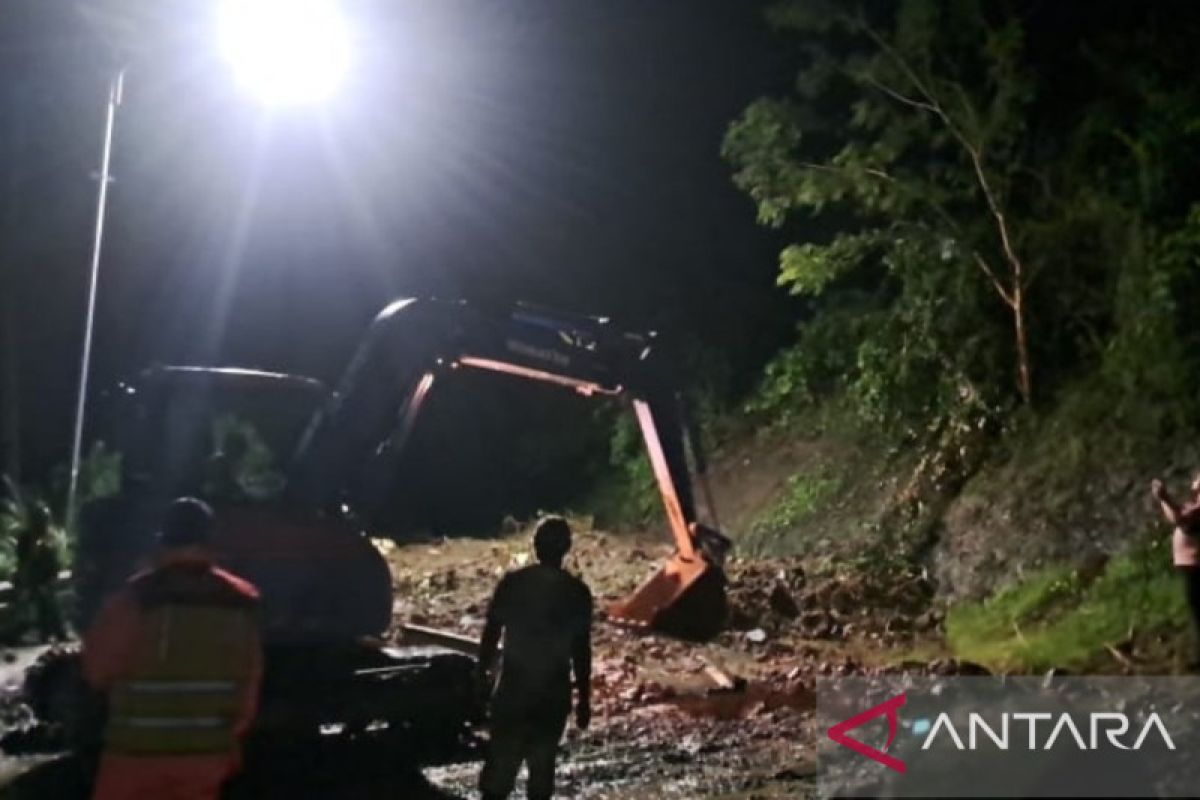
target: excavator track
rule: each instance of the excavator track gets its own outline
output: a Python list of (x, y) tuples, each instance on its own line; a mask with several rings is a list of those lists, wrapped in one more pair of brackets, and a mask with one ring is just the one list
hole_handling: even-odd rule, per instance
[[(362, 746), (370, 742), (386, 744), (412, 764), (438, 764), (475, 758), (478, 748), (471, 727), (481, 716), (472, 678), (475, 660), (461, 653), (434, 647), (386, 648), (359, 646), (268, 648), (259, 715), (247, 741), (247, 759), (277, 759), (281, 752)], [(80, 647), (72, 645), (51, 648), (27, 671), (23, 688), (23, 698), (60, 747), (83, 754), (99, 752), (104, 724), (103, 700), (82, 681)]]

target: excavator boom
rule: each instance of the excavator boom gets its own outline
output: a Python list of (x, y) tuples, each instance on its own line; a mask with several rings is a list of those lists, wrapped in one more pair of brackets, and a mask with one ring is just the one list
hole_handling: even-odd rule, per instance
[[(619, 332), (608, 319), (570, 315), (521, 306), (504, 309), (481, 308), (464, 302), (409, 299), (395, 301), (378, 315), (327, 405), (314, 418), (297, 449), (288, 482), (297, 499), (328, 507), (347, 502), (369, 508), (382, 500), (376, 487), (385, 486), (395, 468), (426, 398), (445, 369), (480, 369), (564, 386), (586, 396), (606, 396), (626, 401), (635, 413), (666, 511), (676, 551), (666, 565), (629, 598), (608, 609), (615, 620), (699, 638), (714, 634), (725, 622), (724, 577), (719, 563), (730, 541), (699, 522), (688, 460), (688, 428), (682, 399), (675, 389), (654, 335)], [(693, 433), (693, 460), (703, 468)]]
[[(365, 520), (376, 519), (392, 493), (400, 460), (424, 405), (442, 375), (453, 370), (487, 371), (566, 387), (582, 395), (624, 402), (635, 415), (662, 499), (676, 551), (665, 566), (633, 595), (608, 609), (614, 619), (703, 639), (719, 630), (726, 618), (721, 560), (730, 540), (700, 524), (688, 455), (702, 478), (704, 461), (656, 335), (621, 332), (608, 320), (523, 307), (498, 308), (429, 299), (402, 299), (387, 306), (373, 322), (333, 392), (310, 378), (246, 370), (202, 367), (152, 367), (117, 395), (131, 406), (118, 416), (129, 431), (121, 439), (129, 471), (149, 479), (137, 496), (148, 506), (176, 493), (201, 491), (214, 418), (246, 409), (274, 453), (293, 451), (280, 480), (284, 502), (252, 522), (245, 510), (227, 508), (229, 563), (268, 586), (280, 637), (379, 633), (390, 620), (390, 588), (385, 571), (364, 549), (369, 547), (344, 520), (346, 507)], [(344, 567), (309, 571), (304, 560), (325, 552), (334, 540), (345, 549)], [(84, 610), (94, 608), (111, 585), (89, 586)], [(111, 581), (124, 580), (126, 569), (115, 567), (96, 571)], [(114, 560), (105, 536), (96, 538), (104, 547), (92, 560)], [(132, 563), (147, 543), (133, 543), (121, 563)], [(342, 584), (358, 583), (352, 604)], [(127, 517), (134, 512), (122, 508), (116, 516)], [(313, 612), (317, 597), (325, 610)]]

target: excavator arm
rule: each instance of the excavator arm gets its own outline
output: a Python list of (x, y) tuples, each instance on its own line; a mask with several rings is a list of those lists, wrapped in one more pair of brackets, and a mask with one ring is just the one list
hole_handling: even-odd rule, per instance
[[(401, 455), (425, 401), (444, 370), (479, 369), (564, 386), (586, 396), (606, 396), (629, 402), (636, 416), (664, 505), (677, 551), (667, 565), (629, 599), (610, 608), (611, 615), (623, 621), (669, 629), (685, 635), (703, 636), (724, 622), (724, 594), (719, 562), (730, 541), (699, 522), (688, 457), (689, 440), (698, 469), (704, 467), (695, 432), (689, 437), (685, 408), (660, 359), (655, 335), (619, 332), (607, 319), (569, 315), (521, 306), (505, 309), (483, 308), (468, 303), (406, 298), (392, 303), (377, 316), (328, 403), (313, 419), (297, 448), (288, 482), (296, 501), (331, 508), (356, 495), (361, 500), (372, 475), (389, 474)], [(684, 595), (712, 595), (699, 611), (687, 611), (679, 621), (672, 618)], [(707, 592), (693, 591), (697, 585), (710, 587)]]

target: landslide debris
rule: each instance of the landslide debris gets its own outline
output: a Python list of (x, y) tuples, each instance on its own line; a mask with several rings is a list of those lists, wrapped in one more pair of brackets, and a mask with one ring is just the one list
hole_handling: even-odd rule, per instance
[[(563, 778), (579, 797), (644, 797), (648, 786), (692, 787), (679, 796), (710, 796), (720, 792), (752, 791), (763, 797), (796, 795), (798, 782), (811, 781), (815, 737), (812, 724), (816, 676), (884, 671), (874, 660), (886, 648), (936, 631), (941, 617), (930, 608), (932, 589), (922, 575), (909, 572), (842, 573), (805, 563), (802, 559), (732, 559), (726, 568), (732, 612), (728, 629), (709, 643), (694, 644), (632, 630), (607, 622), (604, 607), (635, 589), (670, 555), (671, 547), (660, 538), (595, 530), (586, 519), (572, 521), (576, 536), (566, 567), (585, 579), (597, 600), (594, 630), (593, 728), (583, 735), (574, 734)], [(530, 531), (515, 525), (505, 536), (488, 540), (448, 539), (383, 546), (394, 575), (396, 622), (430, 626), (474, 637), (481, 635), (489, 595), (504, 572), (531, 563)], [(475, 774), (468, 768), (442, 769), (434, 780), (466, 790)], [(695, 786), (696, 764), (704, 764), (705, 784)]]

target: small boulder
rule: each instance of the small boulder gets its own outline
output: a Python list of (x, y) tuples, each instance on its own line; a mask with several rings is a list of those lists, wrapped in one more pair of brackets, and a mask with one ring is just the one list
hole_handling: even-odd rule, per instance
[(791, 592), (784, 583), (776, 581), (768, 597), (768, 603), (773, 612), (793, 620), (801, 614), (800, 608)]
[(756, 644), (760, 644), (766, 642), (768, 637), (767, 633), (761, 628), (755, 628), (745, 633), (744, 635), (747, 641)]

